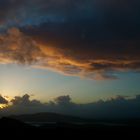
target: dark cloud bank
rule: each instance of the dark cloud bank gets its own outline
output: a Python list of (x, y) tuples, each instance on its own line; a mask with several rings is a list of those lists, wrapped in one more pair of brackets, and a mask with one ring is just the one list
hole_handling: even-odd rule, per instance
[(114, 73), (118, 72), (125, 72), (129, 71), (136, 72), (140, 71), (140, 15), (140, 2), (137, 0), (129, 1), (131, 0), (124, 0), (120, 1), (116, 0), (90, 0), (86, 1), (82, 0), (27, 0), (23, 1), (15, 0), (0, 0), (0, 23), (1, 27), (0, 29), (1, 33), (0, 38), (0, 62), (5, 64), (9, 63), (32, 64), (33, 67), (49, 69), (67, 75), (86, 77), (93, 79), (117, 79)]
[[(140, 118), (140, 95), (135, 96), (134, 98), (128, 97), (118, 96), (115, 98), (110, 99), (106, 101), (101, 100), (97, 102), (90, 103), (84, 104), (77, 104), (73, 102), (72, 101), (69, 95), (57, 97), (54, 101), (51, 101), (47, 103), (41, 103), (40, 101), (36, 100), (30, 100), (30, 96), (26, 94), (27, 95), (21, 96), (23, 97), (18, 96), (11, 100), (12, 105), (3, 109), (1, 109), (0, 114), (1, 116), (5, 115), (22, 114), (29, 114), (43, 112), (52, 112), (65, 114), (78, 116), (82, 117), (99, 119), (100, 118), (126, 118)], [(4, 102), (3, 101), (0, 103), (3, 103), (7, 104), (6, 99)]]

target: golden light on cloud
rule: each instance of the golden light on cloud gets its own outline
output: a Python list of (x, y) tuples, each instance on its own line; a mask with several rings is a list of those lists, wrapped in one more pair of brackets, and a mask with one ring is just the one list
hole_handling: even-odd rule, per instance
[[(8, 34), (0, 35), (0, 63), (3, 64), (15, 63), (20, 64), (27, 64), (33, 67), (49, 69), (66, 75), (83, 77), (87, 77), (91, 79), (99, 79), (97, 80), (106, 79), (117, 79), (111, 72), (119, 71), (123, 71), (134, 70), (132, 71), (140, 70), (140, 60), (139, 55), (136, 55), (139, 51), (135, 45), (135, 42), (131, 42), (122, 41), (118, 43), (116, 47), (112, 46), (117, 42), (103, 42), (93, 43), (88, 47), (84, 47), (80, 41), (76, 42), (76, 40), (72, 43), (68, 40), (61, 40), (53, 44), (53, 40), (50, 42), (44, 42), (40, 38), (36, 39), (35, 37), (26, 35), (27, 34), (22, 32), (16, 28), (12, 28), (7, 31)], [(138, 45), (140, 42), (137, 42)], [(88, 44), (83, 44), (86, 45)]]
[(7, 107), (8, 106), (4, 104), (0, 104), (0, 109), (3, 109)]

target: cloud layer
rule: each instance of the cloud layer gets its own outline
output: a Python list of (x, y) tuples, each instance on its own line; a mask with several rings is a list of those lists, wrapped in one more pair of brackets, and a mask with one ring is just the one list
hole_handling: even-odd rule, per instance
[[(60, 36), (54, 37), (46, 33), (43, 37), (40, 36), (38, 37), (30, 35), (27, 35), (16, 28), (13, 28), (8, 30), (6, 34), (0, 36), (0, 63), (5, 63), (3, 64), (11, 63), (26, 64), (30, 64), (34, 67), (39, 68), (43, 68), (48, 69), (62, 73), (66, 75), (78, 76), (83, 77), (87, 77), (93, 79), (113, 79), (118, 78), (113, 75), (117, 70), (122, 72), (127, 71), (140, 71), (140, 55), (139, 57), (140, 51), (139, 47), (140, 41), (99, 41), (101, 42), (95, 41), (87, 41), (86, 39), (82, 39), (78, 38), (74, 39), (72, 35), (67, 38), (68, 33)], [(68, 28), (67, 32), (68, 31), (70, 32)], [(45, 39), (46, 36), (46, 41)]]
[(36, 100), (31, 100), (29, 95), (25, 95), (21, 97), (19, 96), (14, 97), (13, 101), (12, 99), (11, 102), (12, 104), (8, 107), (1, 109), (0, 114), (1, 115), (25, 114), (29, 114), (43, 112), (52, 112), (66, 114), (78, 116), (88, 118), (93, 118), (97, 119), (102, 118), (140, 118), (140, 109), (139, 111), (140, 105), (140, 95), (136, 95), (138, 96), (132, 98), (132, 97), (117, 96), (114, 98), (112, 98), (105, 101), (101, 100), (100, 100), (96, 102), (84, 104), (77, 104), (73, 102), (69, 95), (66, 95), (58, 97), (52, 101), (50, 101), (47, 103), (41, 103), (40, 101)]
[(109, 0), (105, 1), (101, 0), (78, 1), (70, 0), (27, 0), (23, 1), (13, 0), (0, 0), (0, 6), (1, 10), (0, 15), (0, 63), (6, 63), (31, 64), (33, 67), (49, 69), (63, 74), (82, 77), (87, 77), (93, 79), (116, 79), (115, 72), (122, 72), (131, 71), (135, 72), (140, 70), (140, 18), (139, 16), (140, 12), (139, 8), (140, 4), (137, 0), (132, 1), (124, 0), (120, 2), (116, 0)]

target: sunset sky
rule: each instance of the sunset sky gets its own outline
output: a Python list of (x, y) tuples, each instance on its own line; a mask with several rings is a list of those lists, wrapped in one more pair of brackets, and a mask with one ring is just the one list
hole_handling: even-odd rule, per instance
[(137, 0), (120, 0), (122, 1), (114, 0), (0, 0), (0, 92), (2, 96), (9, 100), (17, 96), (22, 96), (25, 94), (29, 94), (32, 99), (36, 99), (42, 102), (47, 102), (57, 97), (64, 95), (70, 95), (73, 101), (77, 103), (87, 103), (100, 100), (101, 99), (106, 100), (120, 95), (126, 97), (128, 96), (133, 97), (140, 94), (140, 22), (140, 2)]

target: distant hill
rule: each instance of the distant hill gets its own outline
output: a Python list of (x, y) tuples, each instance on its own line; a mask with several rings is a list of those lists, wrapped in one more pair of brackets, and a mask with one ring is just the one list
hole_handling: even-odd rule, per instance
[(15, 116), (11, 116), (9, 117), (15, 119), (25, 122), (55, 122), (59, 123), (60, 121), (60, 123), (65, 122), (69, 122), (67, 123), (73, 122), (77, 122), (77, 123), (90, 121), (91, 120), (80, 118), (81, 117), (76, 117), (72, 116), (59, 114), (55, 113), (39, 113), (35, 114), (31, 114), (21, 115)]
[(140, 125), (140, 119), (135, 118), (133, 119), (123, 119), (125, 118), (121, 119), (90, 119), (84, 118), (68, 115), (61, 114), (55, 113), (46, 112), (42, 113), (30, 114), (18, 115), (14, 115), (7, 117), (9, 118), (18, 120), (24, 122), (40, 122), (44, 123), (48, 122), (65, 123), (90, 123), (99, 124), (103, 123), (106, 124), (104, 123), (117, 124), (125, 124), (125, 125), (127, 124), (131, 125), (129, 124), (133, 124), (137, 125), (136, 124)]

